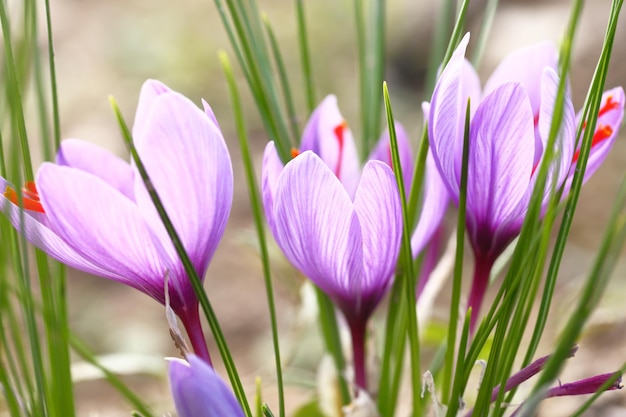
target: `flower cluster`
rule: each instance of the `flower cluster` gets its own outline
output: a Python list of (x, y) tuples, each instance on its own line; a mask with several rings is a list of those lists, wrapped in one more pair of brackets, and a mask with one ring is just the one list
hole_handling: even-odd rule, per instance
[[(345, 318), (351, 332), (356, 386), (367, 391), (365, 339), (369, 319), (393, 282), (403, 233), (401, 200), (395, 175), (400, 175), (408, 190), (413, 179), (414, 164), (409, 137), (399, 123), (396, 127), (401, 172), (393, 172), (389, 135), (384, 133), (363, 166), (359, 160), (352, 132), (340, 113), (335, 96), (327, 96), (310, 117), (303, 134), (299, 150), (293, 150), (291, 161), (282, 161), (272, 141), (264, 151), (261, 183), (264, 208), (270, 230), (289, 262), (330, 297)], [(187, 362), (175, 360), (170, 363), (170, 379), (176, 406), (181, 417), (216, 416), (243, 417), (242, 409), (213, 369), (201, 325), (197, 299), (183, 266), (135, 164), (128, 163), (99, 147), (71, 138), (62, 143), (55, 162), (42, 164), (34, 182), (28, 182), (20, 193), (2, 177), (0, 183), (6, 191), (0, 198), (0, 209), (27, 239), (55, 259), (76, 269), (126, 284), (169, 306), (184, 324), (195, 354), (187, 354)], [(423, 252), (439, 228), (450, 200), (459, 203), (465, 123), (469, 116), (469, 147), (466, 225), (475, 258), (475, 273), (468, 304), (472, 308), (471, 329), (475, 327), (493, 263), (520, 232), (546, 151), (560, 82), (557, 69), (557, 51), (553, 45), (541, 44), (513, 53), (500, 64), (482, 89), (477, 74), (464, 57), (469, 34), (460, 43), (439, 78), (430, 102), (425, 104), (430, 150), (426, 159), (421, 216), (410, 238), (414, 258)], [(202, 110), (185, 97), (156, 81), (147, 81), (141, 91), (133, 129), (134, 145), (198, 276), (203, 277), (225, 229), (233, 198), (233, 173), (228, 149), (214, 114), (205, 101)], [(566, 197), (579, 162), (580, 138), (576, 127), (587, 128), (575, 111), (568, 93), (564, 96), (563, 115), (554, 146), (555, 157), (550, 166), (542, 201), (544, 211), (557, 188)], [(625, 94), (621, 87), (604, 92), (585, 174), (586, 181), (604, 161), (617, 136), (624, 114)], [(593, 392), (614, 375), (604, 374), (550, 390), (549, 397)], [(508, 390), (539, 372), (547, 358), (543, 358), (513, 376), (502, 389)]]

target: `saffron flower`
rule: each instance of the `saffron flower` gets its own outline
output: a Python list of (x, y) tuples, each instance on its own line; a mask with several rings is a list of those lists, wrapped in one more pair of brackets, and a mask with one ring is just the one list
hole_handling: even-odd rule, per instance
[[(16, 191), (2, 178), (1, 185), (7, 190), (0, 198), (0, 206), (17, 230), (23, 231), (27, 239), (55, 259), (76, 269), (126, 284), (147, 294), (162, 304), (166, 303), (165, 288), (168, 288), (169, 305), (182, 321), (197, 354), (210, 361), (199, 318), (198, 302), (184, 269), (134, 164), (130, 164), (105, 150), (86, 142), (72, 139), (64, 141), (58, 151), (56, 163), (45, 162), (37, 171), (36, 184), (28, 184), (22, 199), (25, 212), (20, 213)], [(203, 277), (224, 231), (232, 203), (233, 177), (229, 154), (224, 139), (210, 107), (205, 103), (203, 112), (188, 99), (157, 81), (149, 80), (142, 87), (133, 130), (134, 144), (198, 275)]]
[[(519, 234), (536, 180), (536, 170), (546, 149), (559, 81), (556, 71), (557, 53), (553, 45), (545, 43), (515, 52), (502, 62), (481, 90), (477, 74), (464, 57), (470, 34), (463, 38), (437, 82), (429, 108), (429, 139), (435, 162), (453, 200), (457, 202), (459, 197), (465, 117), (468, 98), (470, 102), (469, 152), (466, 225), (475, 257), (475, 274), (468, 305), (472, 308), (471, 328), (474, 328), (493, 264), (509, 243)], [(551, 197), (552, 186), (567, 188), (578, 159), (575, 130), (576, 117), (569, 95), (565, 96), (563, 119), (555, 147), (557, 151), (556, 161), (551, 167), (543, 200), (544, 208)], [(596, 170), (605, 158), (615, 139), (623, 116), (624, 102), (624, 90), (618, 87), (604, 94), (586, 174), (586, 178)]]
[(331, 169), (317, 154), (307, 150), (282, 167), (273, 142), (266, 146), (263, 168), (262, 192), (268, 222), (276, 240), (289, 261), (331, 298), (344, 314), (351, 331), (354, 356), (355, 380), (358, 386), (366, 390), (364, 339), (367, 320), (391, 284), (399, 252), (402, 229), (401, 204), (394, 174), (388, 165), (380, 161), (370, 161), (365, 165), (353, 198)]
[(244, 417), (243, 411), (233, 394), (215, 371), (202, 360), (190, 353), (185, 360), (175, 359), (169, 363), (169, 378), (176, 409), (179, 417)]
[[(361, 167), (353, 135), (337, 104), (337, 98), (333, 95), (328, 95), (317, 107), (306, 124), (303, 134), (300, 149), (292, 152), (293, 156), (308, 150), (313, 151), (327, 164), (344, 186), (352, 198), (361, 177)], [(438, 172), (429, 151), (425, 175), (423, 204), (420, 220), (412, 236), (411, 243), (414, 257), (422, 252), (441, 223), (447, 207), (449, 198), (448, 193)], [(395, 128), (403, 180), (407, 193), (412, 183), (414, 161), (408, 135), (401, 124), (396, 123)], [(389, 132), (385, 130), (367, 160), (381, 160), (392, 168), (392, 163)], [(282, 166), (274, 152), (265, 155), (277, 159), (263, 165), (274, 166), (279, 171)], [(271, 175), (267, 181), (274, 181)]]

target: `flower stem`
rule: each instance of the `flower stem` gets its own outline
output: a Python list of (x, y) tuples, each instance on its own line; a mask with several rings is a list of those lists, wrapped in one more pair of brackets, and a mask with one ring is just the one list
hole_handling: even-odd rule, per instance
[(489, 282), (490, 275), (494, 261), (491, 256), (475, 253), (475, 266), (472, 286), (468, 301), (468, 308), (472, 309), (470, 325), (470, 331), (473, 335), (475, 329), (480, 310)]
[(204, 334), (202, 329), (198, 307), (196, 307), (191, 309), (189, 313), (185, 317), (181, 317), (182, 322), (188, 335), (190, 341), (194, 352), (197, 356), (203, 359), (211, 366), (213, 366)]
[(367, 389), (367, 380), (365, 360), (365, 342), (366, 320), (356, 318), (358, 319), (349, 320), (349, 325), (351, 334), (353, 353), (353, 363), (355, 375), (355, 382), (358, 387), (366, 391)]

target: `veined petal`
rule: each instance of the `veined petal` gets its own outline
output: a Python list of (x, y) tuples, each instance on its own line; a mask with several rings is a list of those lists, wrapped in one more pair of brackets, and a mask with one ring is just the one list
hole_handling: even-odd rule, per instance
[[(400, 123), (396, 122), (395, 124), (396, 138), (398, 145), (398, 150), (400, 158), (400, 162), (405, 188), (410, 191), (413, 173), (413, 158), (411, 146), (408, 137), (404, 128)], [(393, 168), (393, 164), (392, 162), (390, 137), (388, 129), (386, 129), (381, 136), (377, 144), (369, 156), (368, 160), (379, 160), (384, 162), (389, 166)]]
[(449, 196), (448, 191), (444, 184), (438, 171), (431, 150), (429, 150), (426, 161), (426, 168), (425, 172), (423, 202), (418, 223), (416, 228), (411, 237), (411, 245), (414, 258), (423, 250), (439, 227), (445, 214), (449, 201)]
[(172, 360), (169, 365), (169, 378), (172, 393), (179, 417), (243, 417), (243, 411), (233, 394), (215, 371), (207, 364), (199, 358), (192, 354), (187, 354), (187, 362), (177, 359)]
[[(160, 95), (154, 102), (151, 113), (147, 116), (147, 124), (140, 135), (135, 138), (136, 148), (155, 188), (174, 226), (198, 273), (202, 277), (224, 231), (232, 203), (233, 189), (233, 176), (230, 158), (223, 136), (213, 121), (189, 100), (175, 91)], [(137, 175), (135, 188), (137, 204), (154, 230), (159, 230), (160, 238), (169, 243), (170, 239), (165, 233), (159, 217), (139, 175)], [(172, 259), (179, 259), (175, 253), (170, 252)], [(173, 251), (172, 244), (167, 246)]]
[(274, 142), (270, 141), (266, 146), (264, 153), (262, 165), (262, 186), (261, 184), (264, 208), (268, 225), (273, 234), (276, 235), (275, 229), (274, 208), (274, 198), (279, 177), (284, 167), (277, 152)]
[[(0, 209), (7, 217), (15, 229), (19, 232), (23, 232), (27, 240), (53, 258), (71, 267), (88, 273), (123, 282), (128, 284), (128, 279), (108, 270), (106, 270), (84, 258), (47, 226), (41, 219), (42, 213), (40, 216), (31, 214), (27, 210), (20, 214), (20, 208), (7, 199), (4, 195), (0, 194)], [(6, 189), (8, 183), (2, 178), (0, 178), (0, 188)]]
[[(475, 246), (486, 245), (499, 226), (509, 220), (525, 195), (528, 188), (532, 171), (534, 152), (534, 128), (532, 110), (523, 86), (518, 83), (507, 83), (498, 87), (482, 101), (470, 126), (470, 149), (468, 167), (468, 180), (467, 201), (468, 225)], [(492, 250), (483, 246), (484, 250)]]
[(466, 34), (457, 47), (448, 63), (444, 69), (435, 87), (429, 109), (429, 121), (428, 125), (430, 145), (434, 158), (443, 180), (453, 197), (458, 200), (459, 191), (460, 175), (457, 169), (457, 163), (459, 156), (462, 152), (463, 134), (463, 127), (465, 116), (466, 101), (467, 97), (463, 97), (463, 88), (462, 83), (465, 64), (464, 54), (469, 40), (469, 34)]
[[(618, 135), (624, 116), (625, 94), (622, 87), (617, 87), (607, 91), (603, 95), (595, 132), (584, 178), (585, 183), (593, 174), (603, 162), (611, 149)], [(578, 152), (576, 152), (574, 158), (573, 165), (577, 162)], [(570, 181), (573, 177), (574, 171), (573, 166), (570, 173)]]
[(210, 105), (203, 99), (201, 99), (202, 104), (206, 115), (213, 121), (217, 128), (221, 131), (221, 129), (213, 111)]
[[(554, 147), (556, 154), (546, 182), (545, 198), (547, 198), (553, 186), (558, 187), (563, 183), (568, 174), (574, 151), (575, 125), (575, 114), (572, 102), (567, 92), (564, 97), (563, 110), (563, 117)], [(541, 93), (541, 104), (538, 122), (538, 129), (541, 140), (542, 151), (545, 150), (548, 142), (558, 90), (559, 80), (557, 73), (551, 68), (545, 68), (542, 74)], [(540, 164), (543, 158), (535, 163)]]
[(317, 154), (330, 168), (345, 186), (351, 197), (354, 196), (360, 175), (360, 164), (353, 136), (337, 105), (337, 98), (333, 95), (329, 95), (320, 104), (312, 115), (304, 130), (300, 150), (305, 151), (310, 150)]
[(169, 267), (161, 261), (162, 257), (155, 245), (152, 234), (136, 206), (132, 201), (98, 177), (80, 170), (73, 168), (44, 163), (38, 171), (37, 181), (40, 198), (52, 230), (79, 255), (91, 263), (125, 278), (118, 280), (144, 292), (163, 303), (164, 299), (163, 279)]
[(388, 288), (395, 269), (400, 247), (402, 232), (402, 215), (400, 199), (396, 182), (393, 172), (387, 164), (380, 161), (369, 161), (364, 168), (360, 183), (355, 196), (354, 205), (361, 229), (363, 250), (364, 276), (351, 279), (351, 294), (359, 294), (360, 302), (358, 313), (368, 316), (383, 296)]
[(137, 137), (147, 124), (147, 119), (155, 100), (162, 94), (172, 91), (169, 87), (157, 80), (149, 79), (142, 85), (132, 131), (133, 137)]
[(61, 145), (57, 154), (57, 164), (67, 166), (85, 171), (95, 175), (101, 178), (130, 199), (134, 201), (134, 172), (129, 163), (123, 160), (106, 150), (89, 142), (75, 139), (68, 139), (61, 142)]
[(523, 84), (526, 89), (531, 105), (534, 117), (538, 115), (541, 101), (541, 82), (543, 69), (547, 67), (557, 70), (558, 52), (554, 44), (547, 42), (543, 42), (536, 45), (530, 46), (513, 52), (503, 59), (491, 76), (485, 85), (484, 94), (488, 94), (495, 90), (498, 86), (507, 82), (519, 82)]
[(327, 294), (339, 301), (351, 295), (357, 300), (358, 294), (351, 294), (353, 280), (363, 279), (363, 249), (361, 229), (350, 197), (344, 187), (324, 162), (313, 152), (305, 152), (288, 163), (280, 176), (274, 201), (276, 240), (288, 259)]

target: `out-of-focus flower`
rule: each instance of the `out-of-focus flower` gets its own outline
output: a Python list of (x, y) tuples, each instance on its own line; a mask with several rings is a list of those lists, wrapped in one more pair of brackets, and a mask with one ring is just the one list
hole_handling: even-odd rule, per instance
[[(466, 226), (476, 259), (475, 276), (469, 302), (472, 309), (472, 328), (477, 317), (493, 263), (511, 241), (519, 234), (536, 180), (536, 169), (540, 163), (547, 145), (559, 81), (556, 71), (557, 53), (553, 45), (545, 43), (513, 53), (501, 63), (481, 91), (479, 77), (464, 57), (469, 38), (466, 34), (438, 80), (429, 108), (429, 138), (435, 162), (452, 198), (458, 202), (459, 195), (466, 105), (470, 102), (469, 148)], [(566, 93), (563, 117), (555, 146), (556, 158), (550, 170), (544, 196), (544, 205), (548, 203), (553, 185), (559, 187), (565, 184), (572, 174), (572, 167), (577, 161), (575, 126), (576, 118), (570, 98)], [(602, 163), (616, 136), (623, 116), (624, 92), (619, 88), (605, 93), (589, 162), (588, 176)]]
[(278, 244), (292, 264), (331, 297), (344, 314), (351, 329), (353, 342), (356, 379), (358, 385), (365, 388), (365, 375), (363, 354), (365, 326), (370, 315), (389, 287), (393, 276), (400, 247), (402, 228), (401, 206), (395, 178), (388, 165), (380, 161), (369, 161), (365, 166), (353, 198), (331, 169), (315, 153), (308, 151), (297, 156), (283, 168), (271, 141), (266, 148), (263, 169), (263, 198), (268, 221)]
[(179, 417), (244, 417), (243, 411), (233, 394), (216, 372), (203, 361), (194, 355), (187, 355), (187, 361), (176, 359), (172, 360), (169, 365), (169, 377), (171, 390)]
[[(57, 163), (43, 163), (37, 174), (36, 185), (30, 183), (23, 194), (24, 214), (20, 213), (15, 190), (2, 178), (0, 185), (7, 190), (0, 198), (0, 206), (17, 230), (23, 230), (28, 240), (57, 260), (79, 270), (117, 281), (138, 289), (165, 305), (165, 280), (167, 276), (170, 306), (183, 322), (198, 354), (209, 358), (200, 327), (197, 299), (177, 254), (135, 166), (94, 145), (71, 138), (63, 142), (57, 154)], [(224, 231), (232, 203), (233, 177), (230, 159), (224, 139), (210, 107), (204, 102), (205, 111), (201, 110), (188, 99), (157, 81), (149, 80), (142, 87), (133, 130), (134, 144), (177, 232), (199, 276), (203, 277)]]

